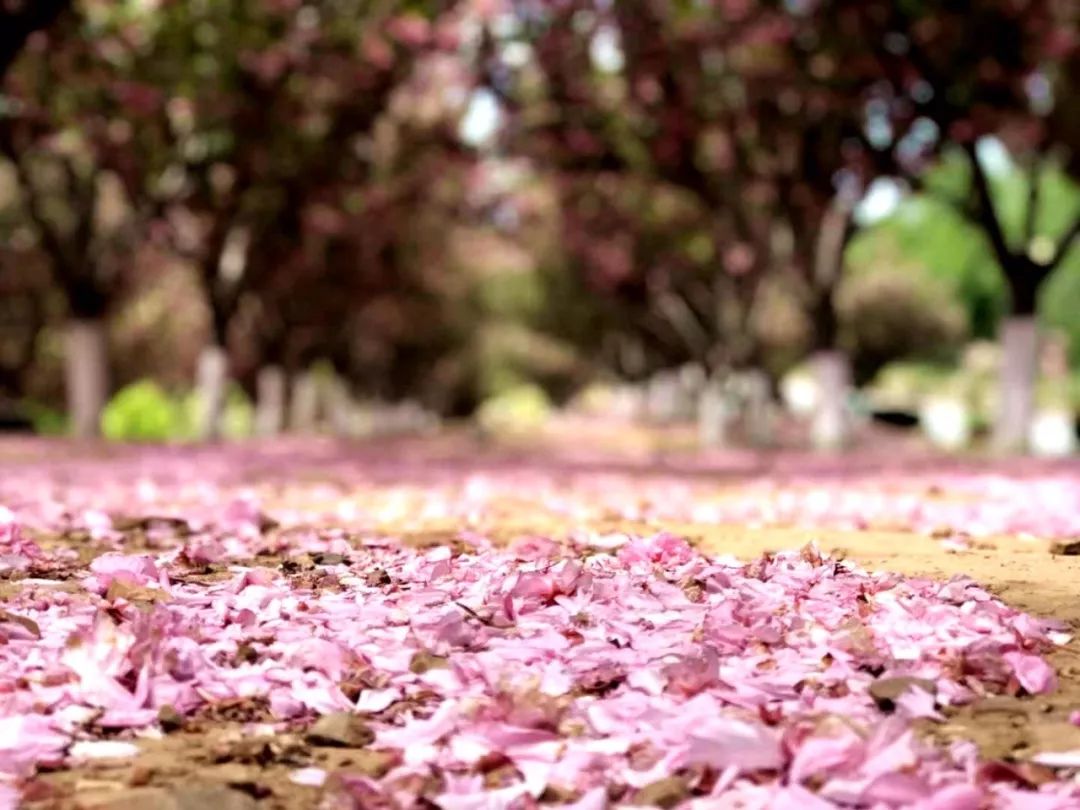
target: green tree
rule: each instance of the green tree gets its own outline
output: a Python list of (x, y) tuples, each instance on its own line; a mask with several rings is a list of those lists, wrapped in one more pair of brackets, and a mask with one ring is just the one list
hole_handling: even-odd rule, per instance
[[(903, 130), (911, 155), (953, 153), (964, 166), (959, 188), (939, 183), (940, 173), (925, 173), (925, 161), (912, 160), (902, 165), (915, 187), (939, 197), (969, 222), (986, 242), (1009, 290), (1009, 316), (1002, 324), (1001, 404), (995, 429), (995, 442), (1001, 449), (1014, 450), (1024, 447), (1032, 412), (1038, 344), (1035, 317), (1041, 290), (1070, 254), (1080, 234), (1080, 207), (1051, 211), (1045, 200), (1057, 166), (1076, 167), (1076, 143), (1067, 135), (1075, 124), (1074, 103), (1080, 8), (1076, 4), (1042, 0), (1019, 4), (1001, 0), (990, 2), (988, 1), (867, 4), (867, 14), (880, 13), (889, 39), (877, 53), (891, 80), (875, 100), (881, 113), (880, 128)], [(995, 176), (986, 162), (985, 145), (991, 135), (1001, 141), (1026, 176), (1023, 180)], [(1022, 184), (1024, 193), (1001, 195), (994, 187), (1004, 181)]]

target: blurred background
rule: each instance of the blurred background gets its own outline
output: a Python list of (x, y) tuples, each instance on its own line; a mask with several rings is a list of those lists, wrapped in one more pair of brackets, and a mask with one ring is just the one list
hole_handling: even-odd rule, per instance
[(695, 445), (846, 447), (878, 430), (907, 430), (940, 447), (1067, 455), (1076, 451), (1080, 380), (1080, 5), (1073, 0), (444, 0), (0, 0), (0, 415), (5, 429), (114, 439), (186, 441), (296, 432), (358, 436), (427, 431), (468, 419), (480, 432), (537, 431), (558, 417), (668, 427)]

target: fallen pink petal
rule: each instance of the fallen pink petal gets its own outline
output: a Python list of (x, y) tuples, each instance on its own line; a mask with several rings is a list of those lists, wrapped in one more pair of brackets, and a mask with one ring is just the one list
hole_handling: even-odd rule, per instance
[[(1067, 625), (1016, 609), (970, 577), (909, 576), (877, 570), (831, 551), (829, 502), (800, 513), (780, 488), (773, 496), (804, 529), (783, 529), (801, 540), (792, 550), (750, 552), (726, 541), (733, 517), (715, 512), (696, 530), (717, 539), (662, 528), (665, 519), (684, 527), (710, 498), (694, 484), (657, 478), (658, 493), (634, 498), (656, 528), (604, 534), (587, 529), (590, 510), (617, 508), (619, 479), (567, 488), (539, 464), (522, 473), (444, 473), (406, 497), (425, 517), (401, 518), (402, 491), (369, 481), (372, 459), (319, 451), (314, 462), (322, 473), (353, 482), (348, 496), (365, 507), (346, 519), (325, 492), (289, 483), (254, 450), (161, 456), (152, 480), (138, 450), (116, 455), (105, 487), (78, 458), (67, 461), (64, 488), (47, 485), (58, 467), (20, 461), (18, 493), (1, 481), (3, 547), (22, 561), (8, 570), (0, 626), (0, 784), (8, 795), (40, 796), (65, 790), (62, 774), (98, 765), (133, 768), (190, 735), (211, 734), (201, 756), (209, 769), (244, 768), (259, 785), (263, 768), (283, 767), (281, 783), (328, 807), (424, 801), (460, 810), (551, 805), (594, 810), (638, 802), (682, 807), (1063, 808), (1080, 806), (1080, 761), (1073, 750), (1031, 751), (1028, 766), (993, 767), (976, 745), (944, 745), (933, 736), (988, 701), (1014, 701), (1018, 708), (1057, 698), (1059, 651), (1073, 642)], [(552, 528), (503, 537), (482, 516), (528, 485)], [(45, 539), (60, 514), (96, 527), (77, 547)], [(900, 498), (843, 502), (865, 518), (907, 502)], [(141, 487), (139, 508), (154, 516), (183, 513), (182, 524), (132, 520), (132, 491)], [(424, 520), (471, 526), (424, 544)], [(197, 494), (174, 485), (196, 463), (204, 482)], [(1080, 709), (1054, 702), (1051, 716), (1069, 728)], [(417, 468), (405, 466), (387, 480), (407, 480)], [(1052, 537), (1064, 525), (1056, 519), (1042, 531)], [(973, 479), (955, 472), (957, 492)]]

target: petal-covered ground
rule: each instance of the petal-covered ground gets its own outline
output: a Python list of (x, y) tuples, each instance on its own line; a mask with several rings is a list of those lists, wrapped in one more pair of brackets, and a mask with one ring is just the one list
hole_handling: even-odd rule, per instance
[[(0, 444), (0, 806), (129, 808), (174, 807), (476, 808), (675, 806), (710, 808), (1080, 808), (1080, 702), (1071, 621), (1077, 614), (1012, 588), (1033, 560), (1054, 561), (1056, 574), (1042, 572), (1044, 597), (1072, 575), (1073, 557), (1050, 557), (1048, 543), (1067, 553), (1080, 529), (1080, 472), (1075, 466), (1026, 463), (988, 467), (888, 455), (823, 461), (792, 455), (634, 456), (612, 452), (502, 452), (459, 441), (424, 441), (350, 447), (299, 441), (219, 449), (106, 449), (27, 441)], [(859, 562), (886, 563), (895, 572), (875, 573)], [(1039, 607), (1038, 617), (1012, 605)]]

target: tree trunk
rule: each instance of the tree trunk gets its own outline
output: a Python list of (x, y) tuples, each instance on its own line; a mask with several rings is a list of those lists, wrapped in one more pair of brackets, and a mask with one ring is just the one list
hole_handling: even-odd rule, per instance
[(1038, 354), (1038, 330), (1034, 315), (1014, 315), (1003, 322), (1001, 332), (1001, 356), (999, 401), (993, 440), (995, 448), (1001, 452), (1022, 452), (1026, 449), (1029, 431), (1034, 411), (1034, 391), (1037, 374)]
[(818, 450), (837, 450), (849, 444), (851, 431), (851, 416), (848, 405), (852, 384), (851, 360), (847, 353), (837, 348), (839, 328), (834, 296), (842, 277), (845, 248), (852, 230), (852, 206), (838, 197), (825, 213), (819, 230), (814, 261), (814, 282), (815, 299), (813, 309), (816, 350), (813, 359), (818, 385), (818, 403), (811, 428), (812, 444)]
[(327, 388), (326, 404), (330, 426), (335, 436), (340, 437), (349, 437), (353, 432), (353, 419), (354, 403), (348, 386), (342, 378), (335, 374)]
[(845, 352), (832, 350), (815, 352), (813, 360), (818, 386), (818, 402), (811, 429), (812, 441), (815, 448), (821, 450), (834, 450), (843, 448), (850, 441), (851, 421), (848, 406), (852, 377), (850, 359)]
[(672, 422), (676, 419), (678, 388), (678, 379), (671, 371), (658, 371), (648, 382), (647, 386), (648, 418), (654, 424), (664, 425)]
[(213, 441), (221, 437), (225, 408), (226, 390), (228, 379), (228, 358), (223, 346), (212, 344), (205, 347), (200, 354), (197, 371), (198, 435), (200, 439)]
[(268, 365), (259, 370), (256, 382), (256, 399), (255, 430), (257, 435), (266, 437), (279, 435), (284, 430), (287, 387), (284, 369), (276, 365)]
[(723, 381), (714, 377), (706, 382), (698, 401), (698, 431), (700, 444), (705, 447), (722, 447), (728, 443), (730, 427), (736, 415), (737, 407), (729, 388)]
[(72, 433), (76, 438), (89, 438), (99, 435), (101, 418), (108, 395), (108, 360), (105, 324), (103, 319), (75, 319), (68, 322), (66, 338), (65, 369), (66, 393)]
[(773, 415), (773, 407), (770, 394), (770, 387), (767, 375), (759, 369), (752, 369), (744, 372), (744, 386), (745, 392), (744, 403), (747, 438), (752, 446), (759, 447), (767, 446), (772, 443), (774, 430)]
[(310, 371), (305, 371), (298, 374), (292, 385), (290, 408), (290, 426), (293, 431), (299, 433), (312, 433), (317, 429), (318, 409), (318, 384), (315, 375)]

